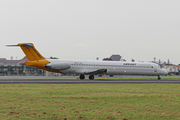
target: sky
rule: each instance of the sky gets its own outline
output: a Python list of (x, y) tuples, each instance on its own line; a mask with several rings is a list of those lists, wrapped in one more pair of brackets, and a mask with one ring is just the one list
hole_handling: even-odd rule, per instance
[(113, 54), (119, 54), (128, 61), (131, 61), (132, 57), (136, 61), (153, 61), (155, 56), (157, 60), (167, 61), (169, 59), (171, 63), (180, 64), (180, 58), (179, 54), (180, 48), (180, 1), (178, 0), (28, 0), (0, 0), (0, 42), (1, 40), (0, 49), (0, 57), (10, 59), (12, 55), (14, 59), (22, 59), (25, 55), (19, 47), (7, 47), (4, 45), (9, 45), (28, 42), (33, 43), (38, 51), (47, 58), (51, 56), (60, 58), (61, 59), (72, 59), (95, 60), (98, 56), (100, 61), (101, 59), (109, 57)]

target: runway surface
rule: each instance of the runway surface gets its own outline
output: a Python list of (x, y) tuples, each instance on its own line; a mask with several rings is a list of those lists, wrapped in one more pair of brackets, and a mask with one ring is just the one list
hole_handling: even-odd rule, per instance
[(82, 80), (78, 79), (75, 77), (70, 76), (60, 77), (53, 77), (37, 76), (0, 76), (0, 84), (7, 83), (51, 83), (64, 84), (62, 83), (67, 84), (76, 84), (83, 83), (81, 84), (86, 83), (180, 83), (180, 80), (157, 80), (157, 79), (158, 78), (154, 77), (155, 79), (151, 80), (136, 79), (135, 80), (129, 79), (124, 79), (126, 80), (120, 79), (110, 79), (102, 80), (102, 78), (98, 78), (94, 80), (90, 80), (88, 79)]
[(84, 80), (68, 79), (56, 79), (58, 80), (52, 79), (0, 79), (0, 84), (5, 83), (52, 83), (63, 84), (61, 83), (68, 84), (72, 84), (87, 83), (180, 83), (180, 80)]

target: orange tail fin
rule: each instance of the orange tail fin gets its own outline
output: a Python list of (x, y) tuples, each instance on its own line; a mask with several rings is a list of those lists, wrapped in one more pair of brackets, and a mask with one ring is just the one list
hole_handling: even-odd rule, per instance
[(52, 70), (45, 67), (46, 64), (51, 63), (43, 57), (36, 49), (32, 43), (20, 43), (16, 45), (6, 45), (9, 46), (20, 46), (23, 51), (27, 57), (29, 61), (26, 62), (26, 65), (31, 66), (38, 67), (38, 68), (53, 72), (62, 73), (58, 70)]
[(21, 43), (17, 44), (18, 47), (19, 45), (27, 57), (29, 61), (26, 62), (26, 65), (38, 67), (43, 67), (50, 62), (44, 58), (36, 49), (33, 44), (34, 43)]
[(29, 60), (30, 61), (37, 61), (45, 59), (44, 58), (36, 49), (32, 43), (19, 43), (18, 46), (20, 46), (23, 51)]

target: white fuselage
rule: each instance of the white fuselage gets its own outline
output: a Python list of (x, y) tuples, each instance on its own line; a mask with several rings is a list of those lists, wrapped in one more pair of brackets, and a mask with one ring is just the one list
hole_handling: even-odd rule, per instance
[(140, 62), (131, 62), (113, 61), (99, 61), (81, 60), (70, 60), (52, 59), (47, 59), (50, 63), (51, 64), (69, 64), (67, 65), (71, 66), (66, 69), (59, 69), (59, 71), (63, 73), (76, 74), (87, 74), (91, 72), (96, 71), (100, 69), (107, 69), (106, 73), (104, 74), (111, 75), (150, 75), (154, 76), (161, 75), (167, 75), (167, 71), (159, 66), (159, 65), (154, 63)]

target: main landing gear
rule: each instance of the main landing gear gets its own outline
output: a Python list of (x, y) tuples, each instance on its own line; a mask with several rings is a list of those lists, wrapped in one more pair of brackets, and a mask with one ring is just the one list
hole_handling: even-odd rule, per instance
[[(81, 80), (85, 79), (85, 77), (82, 73), (79, 77)], [(94, 80), (94, 75), (90, 75), (89, 78), (90, 80)]]
[(90, 80), (94, 80), (94, 75), (90, 75), (89, 78)]
[(82, 80), (86, 78), (85, 77), (82, 73), (79, 78)]
[(158, 80), (161, 80), (161, 78), (162, 77), (158, 76)]

